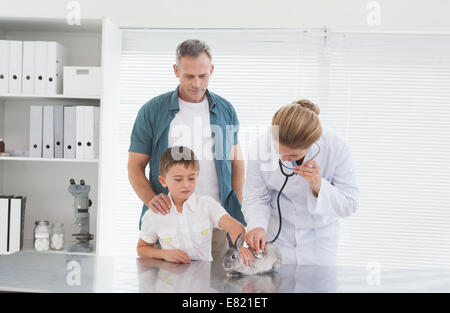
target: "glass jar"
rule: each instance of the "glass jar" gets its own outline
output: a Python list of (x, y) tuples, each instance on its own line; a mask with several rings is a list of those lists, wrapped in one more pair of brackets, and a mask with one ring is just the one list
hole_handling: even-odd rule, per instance
[(63, 224), (61, 223), (53, 223), (52, 226), (51, 243), (50, 245), (51, 249), (58, 250), (62, 250), (64, 246), (64, 239)]
[(50, 223), (47, 221), (40, 220), (35, 223), (34, 236), (34, 249), (38, 251), (45, 251), (49, 250), (50, 242)]

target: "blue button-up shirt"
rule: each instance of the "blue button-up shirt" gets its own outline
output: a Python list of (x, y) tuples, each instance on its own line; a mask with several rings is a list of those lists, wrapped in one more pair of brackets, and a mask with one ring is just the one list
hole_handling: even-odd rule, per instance
[[(179, 110), (178, 90), (179, 86), (175, 90), (161, 95), (151, 99), (140, 108), (131, 135), (129, 152), (136, 152), (150, 155), (149, 165), (150, 169), (149, 180), (153, 190), (156, 194), (163, 193), (168, 194), (168, 189), (163, 187), (158, 180), (159, 174), (159, 162), (161, 154), (168, 148), (169, 125)], [(235, 110), (229, 101), (207, 90), (206, 94), (209, 104), (210, 121), (212, 134), (214, 160), (219, 180), (220, 195), (221, 203), (230, 215), (239, 221), (244, 225), (246, 225), (241, 209), (241, 205), (237, 196), (231, 185), (231, 148), (238, 143), (238, 138), (239, 122)], [(140, 229), (142, 217), (149, 208), (144, 204), (142, 210), (139, 226)]]

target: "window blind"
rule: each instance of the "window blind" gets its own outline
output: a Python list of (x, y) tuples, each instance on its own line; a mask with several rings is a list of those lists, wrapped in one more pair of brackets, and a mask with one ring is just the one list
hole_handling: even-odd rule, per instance
[(246, 157), (248, 144), (258, 130), (270, 123), (273, 114), (280, 107), (298, 98), (308, 98), (320, 106), (322, 124), (336, 131), (351, 147), (361, 194), (359, 209), (355, 215), (341, 220), (340, 246), (338, 252), (338, 265), (366, 265), (373, 261), (384, 267), (444, 267), (450, 265), (450, 213), (449, 209), (450, 166), (445, 162), (449, 158), (450, 116), (450, 44), (447, 36), (354, 34), (331, 34), (326, 38), (314, 31), (258, 30), (123, 30), (123, 47), (121, 63), (121, 80), (120, 135), (118, 141), (121, 172), (118, 183), (120, 195), (116, 210), (114, 248), (117, 254), (135, 254), (138, 235), (138, 222), (142, 205), (129, 183), (126, 168), (131, 130), (138, 110), (149, 99), (176, 87), (178, 83), (171, 66), (175, 61), (175, 48), (183, 39), (196, 38), (206, 41), (211, 47), (215, 69), (208, 88), (229, 100), (235, 106), (240, 122), (240, 142)]
[(324, 114), (322, 121), (340, 133), (351, 146), (358, 175), (358, 180), (361, 196), (358, 214), (351, 218), (342, 220), (342, 234), (338, 256), (339, 262), (364, 265), (370, 262), (376, 262), (383, 267), (448, 267), (450, 263), (450, 181), (449, 150), (450, 134), (450, 41), (448, 36), (349, 34), (343, 34), (330, 38), (327, 55), (330, 66), (328, 80), (327, 109)]

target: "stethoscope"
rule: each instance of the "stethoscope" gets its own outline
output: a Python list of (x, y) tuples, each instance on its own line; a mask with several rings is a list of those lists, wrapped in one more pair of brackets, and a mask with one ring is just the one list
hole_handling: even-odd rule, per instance
[[(280, 234), (282, 226), (282, 218), (280, 204), (280, 199), (282, 192), (286, 185), (289, 178), (295, 174), (297, 173), (293, 172), (289, 174), (286, 173), (283, 168), (285, 168), (293, 171), (295, 169), (286, 166), (283, 163), (280, 158), (279, 161), (279, 165), (281, 173), (285, 176), (285, 180), (281, 188), (278, 193), (277, 200), (277, 205), (279, 216), (279, 226), (278, 231), (276, 235), (273, 240), (269, 241), (268, 242), (268, 243), (272, 243), (276, 241), (278, 238)], [(306, 155), (303, 158), (295, 161), (292, 161), (292, 166), (294, 167), (302, 164)], [(314, 160), (316, 156), (320, 153), (320, 147), (316, 142), (317, 148), (318, 146), (318, 151), (310, 160)]]

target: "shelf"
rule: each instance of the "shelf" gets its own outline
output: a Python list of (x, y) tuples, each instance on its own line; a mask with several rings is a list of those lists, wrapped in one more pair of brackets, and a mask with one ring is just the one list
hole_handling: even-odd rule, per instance
[(87, 163), (98, 163), (99, 161), (98, 159), (88, 160), (69, 159), (61, 158), (41, 158), (21, 157), (0, 157), (0, 162), (1, 160), (10, 161), (21, 161), (42, 162), (58, 162)]
[(57, 99), (78, 100), (95, 100), (99, 101), (100, 100), (100, 96), (82, 96), (60, 95), (44, 95), (24, 94), (0, 94), (0, 99), (11, 100), (26, 100), (47, 99)]
[(0, 29), (9, 32), (9, 31), (36, 32), (59, 32), (80, 34), (85, 33), (101, 33), (102, 29), (102, 19), (95, 19), (83, 18), (81, 25), (69, 25), (66, 19), (60, 18), (39, 18), (17, 17), (0, 17)]
[[(33, 252), (37, 254), (59, 254), (80, 255), (94, 255), (96, 254), (95, 249), (95, 245), (92, 252), (71, 252), (67, 251), (68, 248), (74, 244), (76, 243), (74, 242), (65, 242), (64, 244), (64, 248), (61, 250), (54, 250), (50, 249), (46, 251), (38, 251), (34, 250), (33, 245), (33, 241), (31, 240), (24, 240), (23, 248), (22, 248), (21, 252)], [(93, 245), (93, 242), (91, 242), (91, 245)]]

